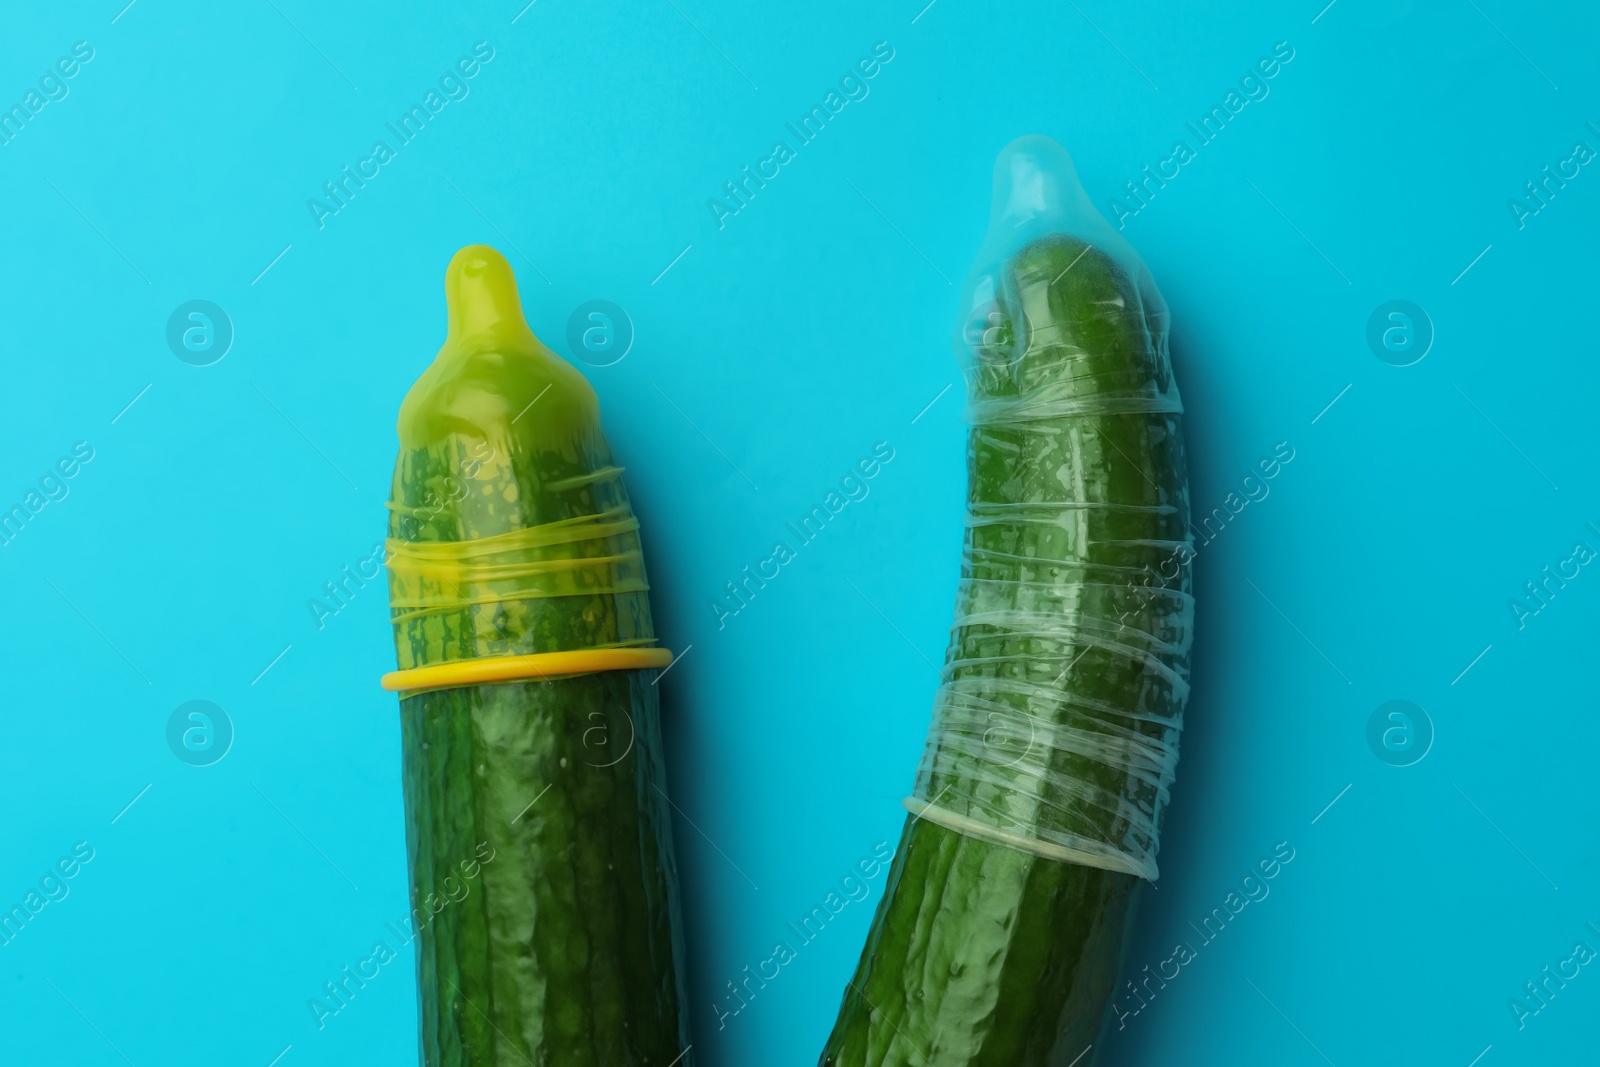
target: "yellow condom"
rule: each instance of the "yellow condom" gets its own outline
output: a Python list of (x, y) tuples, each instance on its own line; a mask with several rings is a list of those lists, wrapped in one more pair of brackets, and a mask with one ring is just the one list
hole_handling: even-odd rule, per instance
[(400, 695), (397, 717), (417, 960), (419, 1063), (570, 1062), (575, 1050), (593, 1050), (593, 1062), (664, 1065), (683, 1062), (689, 1046), (669, 802), (660, 729), (660, 673), (673, 659), (654, 639), (638, 522), (601, 426), (598, 399), (584, 377), (540, 343), (524, 320), (510, 266), (494, 249), (473, 245), (457, 252), (445, 273), (450, 325), (445, 343), (401, 405), (386, 554), (398, 667), (381, 684)]
[(637, 523), (600, 426), (597, 398), (585, 378), (536, 339), (524, 320), (511, 269), (502, 255), (483, 245), (458, 251), (446, 274), (450, 332), (436, 359), (413, 386), (402, 406), (398, 427), (401, 445), (392, 494), (387, 545), (391, 608), (400, 670), (384, 676), (383, 687), (405, 693), (441, 687), (667, 665), (671, 656), (655, 645)]

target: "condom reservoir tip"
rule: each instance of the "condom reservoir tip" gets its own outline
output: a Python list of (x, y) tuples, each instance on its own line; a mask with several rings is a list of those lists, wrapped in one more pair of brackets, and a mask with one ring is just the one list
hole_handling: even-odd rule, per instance
[(528, 451), (565, 451), (570, 443), (599, 430), (599, 404), (593, 389), (577, 370), (539, 341), (524, 317), (513, 270), (503, 255), (485, 244), (466, 245), (453, 256), (445, 273), (447, 336), (436, 357), (411, 388), (402, 405), (397, 427), (402, 451), (436, 446), (452, 436), (491, 441), (513, 441)]

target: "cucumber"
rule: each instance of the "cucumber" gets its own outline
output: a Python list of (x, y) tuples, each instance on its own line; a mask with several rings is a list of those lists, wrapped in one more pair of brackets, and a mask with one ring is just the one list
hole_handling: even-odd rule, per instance
[[(932, 730), (886, 889), (820, 1063), (827, 1067), (1082, 1067), (1104, 1021), (1136, 908), (1141, 873), (1154, 877), (1154, 850), (1188, 689), (1190, 623), (1188, 495), (1179, 406), (1166, 349), (1166, 308), (1138, 257), (1093, 223), (1077, 227), (1089, 240), (1058, 232), (1060, 204), (1040, 207), (1040, 190), (1080, 212), (1088, 204), (1055, 143), (1025, 138), (1000, 157), (992, 237), (1010, 238), (996, 270), (969, 286), (985, 316), (971, 340), (968, 530), (940, 707), (947, 724), (964, 705), (987, 709), (987, 731)], [(1044, 743), (1066, 730), (1092, 733), (1107, 751), (1094, 760)], [(1050, 856), (1068, 841), (1082, 862)]]
[[(401, 698), (403, 777), (418, 962), (421, 1061), (428, 1067), (662, 1067), (689, 1063), (678, 896), (653, 670), (627, 670), (419, 691)], [(447, 272), (451, 332), (439, 355), (406, 396), (399, 419), (400, 450), (390, 502), (391, 600), (401, 669), (465, 659), (650, 643), (654, 636), (633, 511), (599, 422), (597, 396), (580, 374), (537, 341), (523, 319), (510, 266), (494, 249), (471, 245), (456, 254)], [(491, 567), (513, 561), (523, 564), (515, 577)], [(475, 552), (470, 578), (460, 561)]]

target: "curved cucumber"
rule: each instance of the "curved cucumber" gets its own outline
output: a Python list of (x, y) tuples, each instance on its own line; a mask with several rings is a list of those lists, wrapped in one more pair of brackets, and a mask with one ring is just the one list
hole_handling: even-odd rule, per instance
[[(991, 295), (995, 308), (971, 372), (974, 411), (1008, 409), (1013, 417), (976, 420), (969, 441), (969, 523), (944, 691), (981, 693), (997, 727), (983, 741), (1003, 750), (979, 758), (957, 738), (934, 733), (916, 791), (955, 830), (934, 823), (935, 811), (908, 818), (880, 907), (820, 1063), (832, 1067), (1080, 1067), (1102, 1024), (1127, 938), (1140, 879), (1129, 873), (1052, 858), (1005, 843), (1001, 837), (1132, 839), (1142, 810), (1158, 825), (1166, 782), (1107, 766), (1119, 759), (1138, 763), (1148, 744), (1174, 745), (1187, 691), (1189, 624), (1187, 557), (1188, 505), (1181, 427), (1165, 349), (1165, 309), (1142, 267), (1133, 273), (1091, 242), (1053, 235), (1030, 242), (1006, 259)], [(1022, 755), (1056, 732), (1095, 735), (1114, 757), (1092, 759), (1047, 745), (1048, 768), (1024, 774)], [(1148, 385), (1169, 404), (1127, 400)], [(1070, 791), (1046, 784), (1040, 774), (1070, 779)], [(1049, 627), (1011, 621), (1048, 614)]]
[[(677, 890), (653, 672), (635, 670), (428, 690), (401, 699), (405, 797), (417, 938), (422, 1060), (428, 1067), (669, 1067), (688, 1047)], [(485, 657), (650, 643), (653, 634), (635, 520), (599, 423), (596, 395), (578, 373), (539, 344), (523, 321), (509, 265), (494, 250), (475, 245), (458, 252), (447, 274), (452, 329), (439, 357), (408, 394), (400, 419), (401, 448), (391, 499), (391, 595), (400, 668)], [(415, 559), (428, 551), (443, 558), (421, 570)], [(584, 535), (561, 536), (555, 522), (575, 525)]]
[(862, 958), (845, 992), (840, 1013), (820, 1062), (828, 1067), (1064, 1067), (1093, 1043), (1117, 975), (1140, 880), (1128, 874), (1051, 860), (961, 834), (909, 817)]

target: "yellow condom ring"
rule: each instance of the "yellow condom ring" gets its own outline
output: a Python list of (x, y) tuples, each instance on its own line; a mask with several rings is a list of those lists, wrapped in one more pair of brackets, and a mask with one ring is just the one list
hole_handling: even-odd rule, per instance
[(602, 648), (459, 660), (387, 673), (379, 680), (383, 689), (394, 692), (407, 692), (532, 678), (541, 679), (595, 672), (669, 666), (673, 658), (668, 648)]

